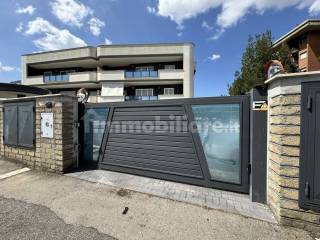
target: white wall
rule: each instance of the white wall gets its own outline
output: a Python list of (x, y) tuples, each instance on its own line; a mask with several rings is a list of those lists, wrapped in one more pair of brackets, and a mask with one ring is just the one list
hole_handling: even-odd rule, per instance
[[(44, 83), (43, 78), (43, 76), (33, 76), (31, 77), (30, 77), (23, 79), (22, 84), (25, 85), (40, 85)], [(23, 72), (22, 74), (24, 74)]]
[(195, 68), (194, 57), (194, 49), (193, 45), (186, 45), (184, 46), (183, 57), (183, 62), (184, 76), (183, 89), (183, 93), (185, 97), (190, 98), (194, 97), (194, 72)]
[(90, 81), (97, 81), (97, 73), (95, 72), (77, 72), (73, 73), (69, 73), (69, 82), (73, 82)]
[(107, 82), (103, 82), (102, 84), (101, 95), (102, 97), (111, 96), (123, 96), (124, 90), (124, 84), (122, 83)]
[(97, 80), (99, 81), (110, 80), (124, 80), (125, 78), (125, 71), (123, 70), (114, 70), (104, 71), (100, 69), (98, 71), (98, 76)]

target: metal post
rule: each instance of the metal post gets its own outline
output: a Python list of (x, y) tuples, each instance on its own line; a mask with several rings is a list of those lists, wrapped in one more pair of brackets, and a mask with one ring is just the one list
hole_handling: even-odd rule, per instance
[(267, 91), (262, 87), (256, 87), (250, 90), (251, 99), (250, 130), (250, 163), (251, 167), (250, 184), (250, 197), (252, 202), (266, 203), (267, 197), (267, 190), (266, 192), (267, 184), (267, 114)]

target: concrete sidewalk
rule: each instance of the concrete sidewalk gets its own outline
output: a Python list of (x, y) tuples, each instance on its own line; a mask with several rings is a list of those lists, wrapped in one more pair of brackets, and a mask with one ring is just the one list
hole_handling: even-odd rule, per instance
[[(304, 231), (292, 228), (286, 228), (270, 223), (216, 210), (211, 210), (202, 207), (139, 193), (128, 191), (102, 184), (85, 181), (65, 176), (30, 171), (10, 178), (5, 179), (0, 181), (0, 196), (17, 200), (30, 204), (41, 206), (49, 209), (64, 222), (73, 226), (91, 227), (106, 235), (125, 240), (130, 239), (210, 239), (255, 239), (266, 239), (270, 240), (283, 239), (298, 239), (311, 240), (312, 238)], [(0, 213), (5, 222), (6, 217), (5, 213)], [(126, 206), (129, 210), (123, 215)], [(5, 233), (0, 232), (0, 237)]]
[(127, 189), (155, 196), (198, 205), (212, 209), (222, 210), (222, 211), (239, 214), (248, 217), (254, 218), (260, 220), (276, 223), (276, 221), (268, 206), (262, 204), (251, 202), (248, 195), (213, 189), (190, 185), (174, 182), (139, 176), (103, 170), (92, 170), (88, 171), (84, 171), (71, 173), (66, 175), (97, 183), (101, 183), (120, 188)]
[(23, 168), (23, 165), (19, 163), (11, 161), (0, 159), (0, 175), (5, 174), (12, 171)]

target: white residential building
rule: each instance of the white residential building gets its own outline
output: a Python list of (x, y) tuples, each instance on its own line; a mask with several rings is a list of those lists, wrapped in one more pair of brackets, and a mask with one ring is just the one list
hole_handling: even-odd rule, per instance
[(96, 47), (86, 47), (69, 49), (38, 53), (28, 54), (22, 56), (22, 84), (44, 88), (49, 90), (53, 93), (62, 93), (70, 95), (75, 95), (79, 89), (85, 88), (89, 94), (89, 102), (106, 102), (115, 101), (148, 100), (179, 98), (188, 98), (193, 97), (194, 91), (194, 76), (195, 72), (194, 51), (194, 45), (191, 43), (174, 43), (172, 44), (143, 44), (121, 45), (103, 45)]

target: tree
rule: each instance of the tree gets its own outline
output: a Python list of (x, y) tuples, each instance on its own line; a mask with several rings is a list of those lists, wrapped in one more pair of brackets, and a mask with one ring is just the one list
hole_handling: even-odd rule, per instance
[(284, 66), (285, 72), (292, 72), (297, 71), (293, 64), (290, 57), (290, 48), (286, 45), (282, 45), (279, 49), (275, 50), (272, 47), (272, 36), (271, 31), (266, 31), (265, 33), (258, 35), (254, 38), (250, 35), (248, 39), (248, 43), (246, 48), (243, 54), (241, 63), (241, 67), (240, 71), (236, 71), (234, 81), (231, 85), (228, 85), (228, 90), (230, 95), (243, 95), (247, 93), (251, 88), (257, 85), (263, 85), (266, 79), (266, 75), (265, 71), (264, 66), (268, 61), (273, 60), (277, 60), (281, 61)]

